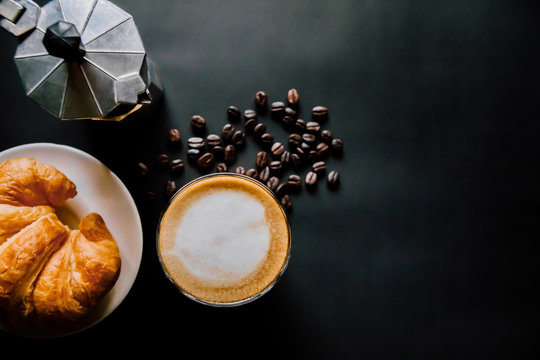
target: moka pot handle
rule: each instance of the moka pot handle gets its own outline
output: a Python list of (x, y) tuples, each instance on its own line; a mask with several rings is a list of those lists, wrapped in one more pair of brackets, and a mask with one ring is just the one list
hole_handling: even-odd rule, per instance
[(0, 0), (0, 26), (12, 34), (18, 37), (32, 30), (36, 27), (40, 12), (40, 8), (37, 4), (30, 0)]

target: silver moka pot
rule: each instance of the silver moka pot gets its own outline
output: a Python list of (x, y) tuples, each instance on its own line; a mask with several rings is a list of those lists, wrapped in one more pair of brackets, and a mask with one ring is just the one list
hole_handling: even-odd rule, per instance
[(19, 41), (14, 58), (20, 76), (27, 95), (56, 117), (64, 120), (79, 119), (110, 120), (120, 120), (162, 95), (162, 86), (157, 76), (154, 64), (148, 57), (132, 16), (108, 0), (53, 0), (41, 7), (30, 0), (0, 0), (0, 26), (17, 37)]

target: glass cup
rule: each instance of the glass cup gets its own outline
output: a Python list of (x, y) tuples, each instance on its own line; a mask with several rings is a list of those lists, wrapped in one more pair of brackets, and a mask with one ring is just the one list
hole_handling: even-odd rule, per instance
[(272, 191), (260, 182), (250, 177), (233, 173), (216, 173), (197, 178), (180, 188), (171, 199), (159, 222), (156, 239), (158, 257), (163, 270), (168, 279), (187, 297), (202, 304), (219, 307), (239, 306), (250, 302), (264, 295), (274, 286), (284, 273), (290, 259), (291, 245), (291, 229), (285, 211)]

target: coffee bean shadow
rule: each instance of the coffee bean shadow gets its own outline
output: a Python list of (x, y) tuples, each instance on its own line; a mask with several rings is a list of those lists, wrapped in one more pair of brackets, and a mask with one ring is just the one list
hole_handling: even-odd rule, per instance
[(314, 184), (310, 185), (307, 184), (306, 183), (304, 188), (306, 193), (311, 195), (314, 196), (318, 194), (319, 190), (319, 187), (322, 185), (318, 182), (322, 182), (319, 180)]
[(262, 107), (255, 106), (254, 108), (259, 116), (267, 116), (269, 112), (268, 107), (269, 106), (260, 106)]
[(329, 191), (333, 193), (337, 193), (339, 192), (341, 187), (339, 183), (335, 184), (332, 184), (327, 182), (326, 186)]

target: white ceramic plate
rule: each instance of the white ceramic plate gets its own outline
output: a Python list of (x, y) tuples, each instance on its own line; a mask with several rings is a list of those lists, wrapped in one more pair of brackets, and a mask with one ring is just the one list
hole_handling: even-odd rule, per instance
[(67, 201), (62, 209), (58, 211), (59, 218), (68, 226), (75, 228), (83, 217), (92, 212), (98, 212), (103, 218), (107, 226), (118, 244), (122, 263), (119, 277), (113, 288), (92, 311), (89, 317), (69, 328), (40, 330), (32, 329), (15, 330), (3, 327), (5, 331), (15, 332), (20, 335), (34, 337), (54, 337), (67, 335), (81, 331), (94, 325), (109, 315), (124, 299), (132, 287), (138, 272), (142, 256), (143, 242), (142, 226), (136, 205), (128, 190), (118, 177), (101, 162), (87, 153), (69, 146), (47, 143), (35, 143), (16, 147), (0, 152), (0, 162), (19, 157), (32, 157), (39, 161), (52, 165), (62, 172), (76, 185), (78, 194), (74, 198)]

